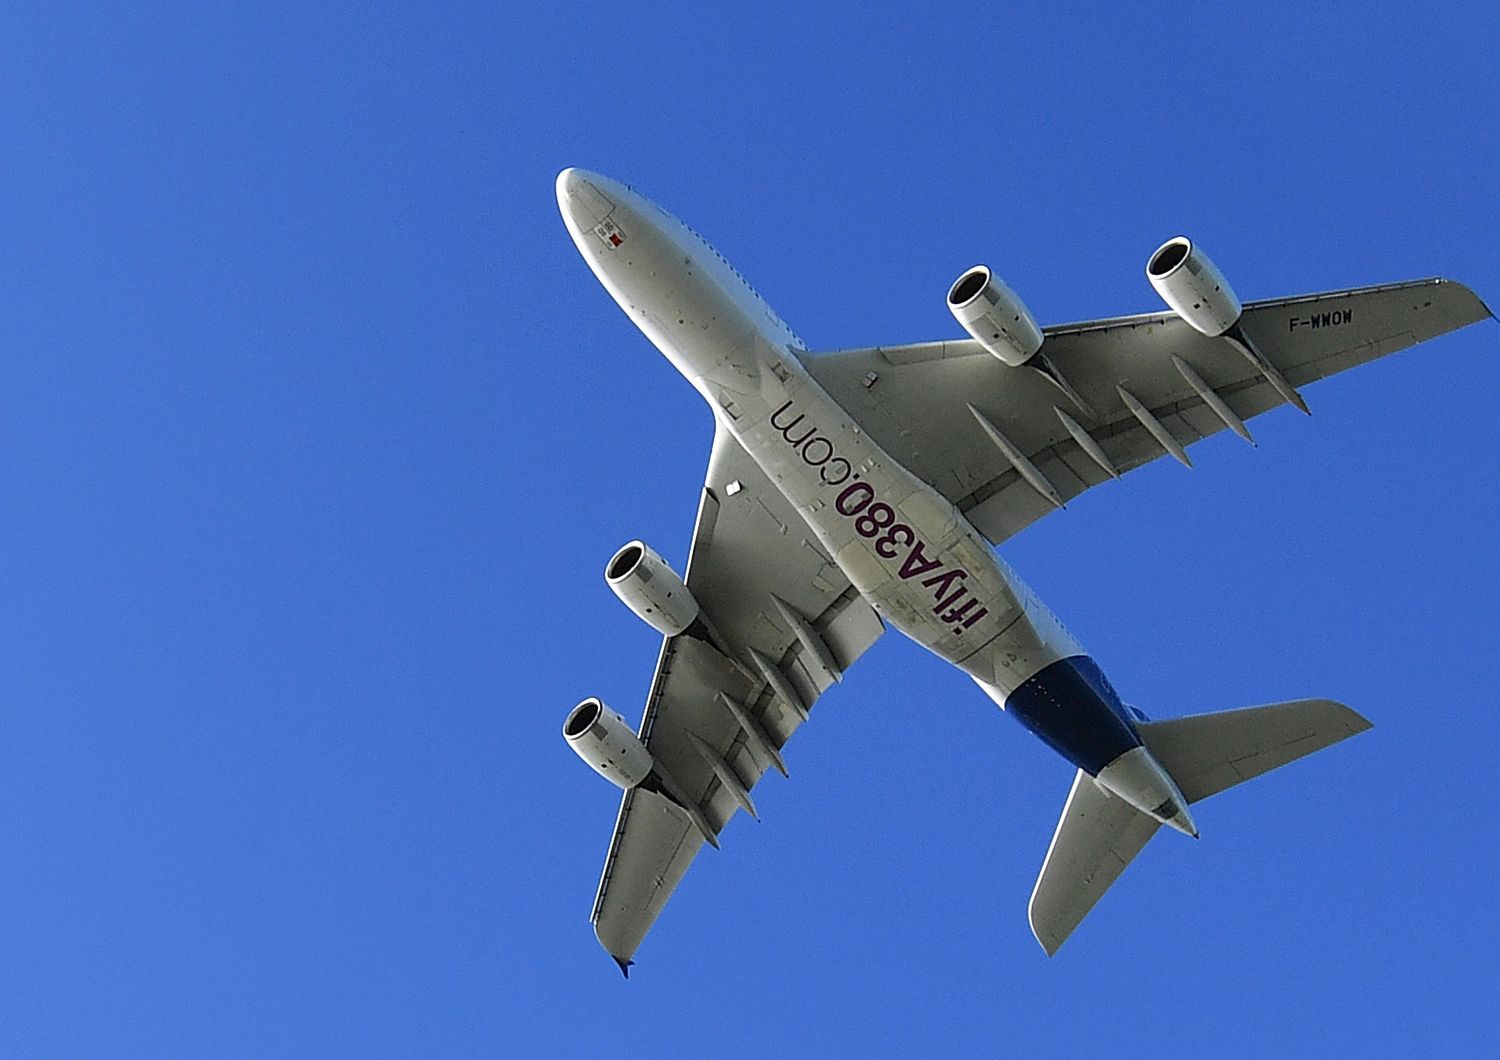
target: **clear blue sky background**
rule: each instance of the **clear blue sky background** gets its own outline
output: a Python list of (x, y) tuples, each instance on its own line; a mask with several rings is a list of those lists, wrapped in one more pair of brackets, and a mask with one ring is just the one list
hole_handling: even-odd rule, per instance
[(623, 982), (586, 922), (617, 799), (561, 742), (564, 712), (591, 693), (638, 719), (658, 641), (611, 597), (599, 574), (612, 549), (637, 534), (682, 563), (712, 430), (709, 412), (596, 285), (557, 218), (552, 180), (568, 164), (627, 179), (705, 233), (815, 347), (950, 337), (946, 285), (975, 260), (991, 263), (1048, 323), (1158, 308), (1142, 266), (1159, 241), (1182, 231), (1200, 240), (1248, 299), (1445, 273), (1500, 303), (1495, 175), (1500, 143), (1492, 4), (948, 4), (935, 11), (771, 4), (730, 16), (695, 5), (338, 5), (9, 5), (0, 64), (0, 1055), (953, 1055), (1468, 1054), (1492, 1043), (1496, 988), (1497, 494), (1500, 325), (1485, 324), (1308, 390), (1312, 419), (1282, 409), (1256, 421), (1257, 451), (1227, 436), (1092, 493), (1005, 546), (1006, 555), (1092, 650), (1127, 698), (1160, 717), (1314, 694), (1346, 699), (1377, 723), (1372, 733), (1201, 807), (1202, 842), (1160, 836), (1054, 960), (1031, 940), (1024, 907), (1072, 774), (957, 672), (890, 635), (827, 697), (757, 796), (765, 822), (738, 819), (693, 869)]

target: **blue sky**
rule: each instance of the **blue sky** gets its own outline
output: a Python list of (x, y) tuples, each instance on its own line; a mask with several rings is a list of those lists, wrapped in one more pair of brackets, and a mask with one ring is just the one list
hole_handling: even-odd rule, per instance
[(1127, 699), (1159, 717), (1316, 694), (1345, 699), (1376, 722), (1373, 732), (1195, 810), (1204, 839), (1157, 838), (1055, 960), (1029, 937), (1024, 906), (1070, 781), (1070, 770), (950, 668), (890, 635), (849, 674), (787, 750), (792, 775), (756, 790), (764, 823), (738, 819), (694, 867), (623, 982), (586, 922), (617, 799), (560, 740), (565, 711), (591, 693), (638, 719), (657, 639), (613, 600), (599, 573), (615, 546), (638, 535), (681, 564), (712, 432), (709, 412), (593, 281), (557, 217), (552, 180), (568, 164), (629, 180), (710, 238), (812, 346), (831, 348), (955, 335), (942, 295), (964, 267), (989, 262), (1048, 323), (1156, 309), (1142, 266), (1160, 240), (1183, 231), (1206, 246), (1246, 300), (1443, 273), (1496, 302), (1497, 23), (1488, 4), (1022, 5), (909, 10), (772, 4), (729, 16), (694, 5), (446, 5), (170, 5), (9, 7), (0, 46), (0, 1053), (7, 1055), (973, 1055), (1479, 1053), (1499, 980), (1495, 902), (1496, 612), (1497, 324), (1485, 324), (1309, 389), (1312, 418), (1282, 409), (1255, 421), (1258, 450), (1225, 436), (1086, 496), (1006, 545), (1005, 555), (1089, 647)]

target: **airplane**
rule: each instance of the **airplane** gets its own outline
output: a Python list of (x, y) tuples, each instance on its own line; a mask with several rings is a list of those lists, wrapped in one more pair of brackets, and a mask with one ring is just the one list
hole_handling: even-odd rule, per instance
[(1437, 278), (1243, 303), (1199, 245), (1178, 235), (1150, 254), (1145, 274), (1169, 310), (1041, 329), (1019, 297), (984, 264), (962, 272), (946, 299), (966, 338), (813, 353), (720, 254), (690, 228), (624, 183), (574, 167), (556, 177), (557, 202), (569, 234), (593, 273), (624, 312), (710, 405), (716, 428), (684, 575), (640, 539), (624, 544), (604, 566), (608, 588), (664, 638), (639, 728), (592, 696), (568, 713), (562, 735), (577, 755), (624, 792), (590, 918), (599, 941), (628, 979), (635, 952), (704, 843), (717, 848), (720, 834), (737, 809), (758, 818), (751, 790), (770, 768), (786, 775), (785, 745), (826, 690), (891, 626), (968, 674), (989, 698), (1067, 760), (1077, 772), (1027, 907), (1031, 930), (1052, 956), (1161, 825), (1197, 837), (1192, 804), (1369, 728), (1368, 720), (1334, 700), (1308, 699), (1159, 721), (1124, 703), (1098, 664), (995, 551), (995, 546), (1088, 489), (1166, 455), (1191, 468), (1188, 445), (1225, 429), (1254, 444), (1246, 420), (1285, 403), (1308, 412), (1300, 387), (1493, 315), (1469, 288)]

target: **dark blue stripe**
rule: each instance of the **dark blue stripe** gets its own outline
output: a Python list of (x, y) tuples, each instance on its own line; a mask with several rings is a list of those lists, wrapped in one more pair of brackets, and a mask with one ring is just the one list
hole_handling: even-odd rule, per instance
[(1074, 656), (1048, 665), (1009, 694), (1004, 705), (1024, 726), (1075, 765), (1093, 775), (1123, 753), (1141, 744), (1127, 709), (1101, 670), (1089, 656)]

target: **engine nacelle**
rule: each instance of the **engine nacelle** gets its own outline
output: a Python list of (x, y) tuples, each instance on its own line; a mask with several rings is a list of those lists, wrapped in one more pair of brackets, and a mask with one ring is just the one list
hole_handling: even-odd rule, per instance
[(567, 743), (590, 767), (620, 788), (628, 790), (640, 784), (652, 772), (654, 765), (652, 756), (622, 716), (611, 710), (598, 697), (590, 697), (579, 704), (568, 714), (563, 727), (563, 734)]
[(698, 604), (676, 572), (653, 550), (637, 539), (620, 548), (605, 567), (605, 580), (618, 597), (639, 617), (664, 635), (672, 636), (682, 633), (698, 618), (700, 611)]
[(947, 297), (948, 307), (965, 331), (987, 351), (1009, 366), (1021, 366), (1037, 353), (1043, 341), (1041, 330), (1022, 301), (984, 265), (977, 265), (964, 273), (951, 287)]
[(1211, 337), (1221, 336), (1238, 322), (1242, 311), (1241, 302), (1211, 260), (1186, 237), (1179, 236), (1165, 242), (1149, 259), (1146, 270), (1149, 281), (1169, 307), (1197, 331)]

